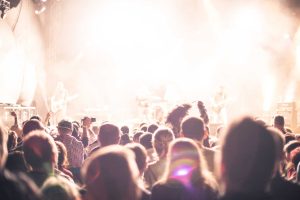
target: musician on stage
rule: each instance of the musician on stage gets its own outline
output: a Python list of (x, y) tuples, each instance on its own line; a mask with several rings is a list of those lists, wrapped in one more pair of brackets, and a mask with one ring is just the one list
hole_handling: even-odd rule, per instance
[(53, 113), (52, 117), (53, 119), (53, 123), (56, 124), (61, 120), (67, 117), (67, 114), (68, 92), (65, 88), (63, 83), (62, 82), (58, 82), (53, 94), (51, 98), (50, 105), (51, 112)]
[(212, 121), (213, 123), (217, 123), (226, 124), (227, 122), (227, 115), (226, 104), (227, 98), (225, 90), (226, 89), (222, 86), (220, 86), (214, 95), (212, 101), (213, 101), (212, 106)]

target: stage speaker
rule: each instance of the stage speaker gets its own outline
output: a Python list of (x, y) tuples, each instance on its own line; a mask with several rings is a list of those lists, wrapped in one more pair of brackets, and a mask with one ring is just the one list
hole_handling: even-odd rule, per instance
[(296, 102), (291, 102), (287, 103), (279, 103), (277, 104), (276, 115), (282, 115), (285, 119), (285, 125), (286, 127), (290, 127), (292, 130), (296, 130), (297, 128), (297, 113)]

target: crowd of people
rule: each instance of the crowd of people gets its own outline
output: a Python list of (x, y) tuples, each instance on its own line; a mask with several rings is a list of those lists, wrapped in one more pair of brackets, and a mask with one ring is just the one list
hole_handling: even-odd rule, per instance
[(98, 126), (93, 124), (91, 118), (86, 117), (80, 122), (64, 119), (55, 124), (55, 129), (51, 129), (48, 123), (50, 116), (43, 120), (37, 115), (24, 122), (19, 122), (16, 114), (12, 113), (15, 119), (14, 125), (10, 127), (0, 126), (0, 199), (11, 200), (36, 200), (40, 199), (53, 200), (227, 200), (300, 200), (300, 141), (298, 135), (284, 125), (284, 116), (274, 116), (274, 124), (268, 124), (263, 120), (249, 116), (241, 117), (227, 125), (218, 128), (216, 133), (210, 133), (208, 115), (202, 102), (198, 102), (199, 110), (199, 116), (194, 116), (188, 113), (191, 105), (185, 104), (174, 108), (166, 118), (166, 122), (162, 124), (142, 122), (134, 127), (127, 125), (120, 126), (110, 122), (104, 122)]

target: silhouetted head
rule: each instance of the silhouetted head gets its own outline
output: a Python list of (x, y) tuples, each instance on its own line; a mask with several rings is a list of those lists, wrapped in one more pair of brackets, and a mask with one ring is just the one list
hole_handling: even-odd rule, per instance
[(34, 131), (27, 135), (24, 139), (23, 149), (26, 162), (34, 169), (38, 170), (42, 170), (51, 172), (54, 168), (56, 165), (57, 161), (58, 151), (53, 138), (44, 132), (42, 131)]
[(261, 192), (265, 191), (271, 179), (274, 172), (277, 159), (277, 153), (276, 144), (272, 133), (263, 126), (254, 120), (248, 117), (246, 117), (232, 124), (222, 138), (221, 149), (221, 159), (220, 157), (221, 164), (219, 169), (220, 171), (220, 177), (224, 185), (226, 192), (246, 192), (250, 193), (257, 192)]
[(182, 122), (181, 128), (182, 130), (182, 134), (184, 137), (192, 139), (197, 141), (201, 141), (204, 139), (205, 131), (205, 125), (202, 119), (197, 117), (186, 117)]
[(175, 137), (171, 129), (167, 128), (160, 128), (156, 130), (153, 136), (152, 142), (153, 144), (153, 146), (157, 154), (160, 158), (165, 157), (168, 151), (169, 146), (170, 142), (174, 140), (175, 138)]
[(136, 143), (131, 143), (126, 145), (126, 147), (130, 149), (134, 152), (135, 156), (135, 160), (137, 164), (138, 170), (139, 168), (140, 175), (142, 175), (147, 167), (147, 153), (145, 147), (140, 144)]
[(120, 138), (120, 131), (117, 125), (106, 123), (101, 125), (99, 130), (98, 139), (102, 147), (105, 146), (116, 144), (119, 144)]
[(35, 119), (33, 119), (28, 121), (24, 124), (23, 129), (23, 137), (24, 137), (30, 133), (31, 132), (37, 130), (44, 130), (44, 128), (43, 124), (39, 121)]

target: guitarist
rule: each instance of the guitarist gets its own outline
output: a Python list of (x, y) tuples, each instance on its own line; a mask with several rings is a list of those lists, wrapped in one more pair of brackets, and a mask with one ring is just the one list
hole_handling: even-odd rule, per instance
[(53, 114), (53, 123), (56, 124), (61, 120), (67, 117), (67, 108), (68, 96), (68, 92), (64, 87), (63, 83), (62, 82), (58, 82), (50, 101), (50, 109)]
[(221, 123), (226, 124), (227, 122), (226, 104), (227, 98), (224, 87), (222, 86), (220, 86), (215, 94), (213, 98), (212, 108), (213, 118), (213, 123)]

